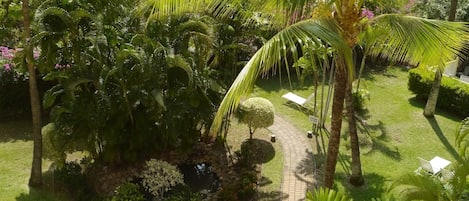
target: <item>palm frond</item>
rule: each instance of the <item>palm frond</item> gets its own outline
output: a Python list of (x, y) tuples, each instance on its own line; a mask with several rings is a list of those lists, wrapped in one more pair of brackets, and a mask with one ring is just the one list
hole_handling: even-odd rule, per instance
[(467, 51), (464, 47), (463, 42), (468, 40), (469, 27), (466, 23), (431, 20), (410, 16), (406, 16), (394, 14), (379, 15), (371, 20), (371, 25), (373, 29), (383, 30), (381, 36), (371, 45), (374, 46), (372, 53), (376, 55), (381, 55), (393, 60), (408, 62), (414, 64), (418, 64), (444, 66), (445, 62), (452, 60), (458, 55), (460, 51)]
[(184, 0), (140, 0), (136, 9), (136, 13), (139, 15), (149, 17), (147, 22), (155, 18), (160, 18), (172, 15), (177, 15), (189, 12), (200, 12), (205, 9), (208, 2), (207, 0), (188, 0), (190, 1)]
[(313, 42), (313, 43), (322, 42), (326, 43), (342, 54), (347, 61), (348, 68), (353, 68), (352, 56), (352, 52), (344, 40), (339, 33), (338, 26), (334, 21), (328, 20), (316, 20), (312, 19), (300, 22), (290, 26), (281, 31), (264, 44), (265, 45), (258, 50), (245, 66), (237, 77), (224, 98), (218, 110), (211, 128), (211, 134), (214, 135), (220, 130), (223, 118), (227, 115), (233, 113), (239, 104), (241, 97), (246, 96), (251, 90), (259, 73), (266, 72), (275, 66), (279, 66), (283, 60), (287, 64), (287, 53), (291, 54), (293, 59), (293, 64), (298, 58), (297, 45)]
[(308, 192), (306, 195), (306, 201), (345, 201), (352, 200), (340, 192), (331, 189), (325, 188), (318, 188), (320, 189), (316, 189), (312, 194), (312, 192)]
[(469, 117), (462, 121), (458, 128), (458, 131), (456, 135), (455, 144), (461, 157), (465, 159), (467, 161), (469, 161), (469, 154), (467, 150), (467, 149), (469, 146)]
[(438, 200), (446, 200), (442, 198), (444, 190), (443, 185), (439, 179), (435, 177), (429, 175), (410, 173), (400, 177), (392, 183), (391, 189), (397, 189), (395, 188), (400, 187), (404, 188), (400, 192), (401, 200), (425, 200), (429, 201)]
[(56, 32), (61, 32), (73, 26), (73, 19), (71, 15), (65, 10), (61, 8), (57, 7), (49, 7), (41, 12), (36, 14), (38, 18), (37, 19), (41, 22), (42, 26), (48, 30)]

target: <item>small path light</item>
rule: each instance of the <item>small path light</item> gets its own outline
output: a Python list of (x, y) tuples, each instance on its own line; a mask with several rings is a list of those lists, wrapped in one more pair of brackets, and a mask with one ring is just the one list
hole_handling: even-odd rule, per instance
[(310, 138), (312, 138), (313, 132), (312, 131), (308, 131), (307, 133), (307, 137)]
[(276, 142), (276, 136), (272, 134), (271, 137), (271, 142)]

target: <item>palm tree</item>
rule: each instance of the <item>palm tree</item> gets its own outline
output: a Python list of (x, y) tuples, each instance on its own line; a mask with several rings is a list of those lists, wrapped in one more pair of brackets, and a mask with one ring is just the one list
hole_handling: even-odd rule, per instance
[[(264, 44), (252, 57), (240, 73), (226, 94), (218, 110), (211, 128), (212, 136), (217, 136), (222, 125), (225, 116), (234, 112), (239, 104), (241, 97), (248, 95), (260, 73), (268, 71), (273, 67), (282, 65), (289, 58), (298, 59), (297, 46), (308, 43), (321, 44), (326, 44), (334, 49), (336, 68), (331, 126), (331, 131), (328, 148), (325, 175), (325, 187), (332, 188), (340, 142), (340, 133), (342, 124), (343, 106), (348, 82), (352, 82), (354, 77), (353, 49), (357, 44), (359, 34), (368, 28), (379, 30), (385, 30), (377, 40), (368, 45), (373, 46), (371, 53), (375, 55), (380, 55), (393, 60), (406, 61), (410, 63), (433, 64), (440, 64), (453, 57), (461, 47), (468, 28), (462, 23), (453, 23), (392, 14), (381, 15), (365, 21), (360, 15), (363, 4), (361, 0), (336, 0), (334, 1), (321, 1), (313, 12), (313, 17), (287, 26)], [(271, 14), (280, 13), (279, 15), (299, 11), (306, 5), (311, 5), (314, 1), (277, 1), (272, 0), (260, 5), (253, 1), (255, 8), (261, 10), (269, 10)], [(219, 2), (215, 0), (205, 8), (211, 8), (219, 15), (229, 13), (232, 17), (235, 13), (229, 10), (235, 6), (223, 7), (228, 1)], [(165, 8), (179, 8), (180, 1), (168, 1)], [(155, 11), (167, 11), (171, 14), (171, 9), (151, 9)], [(237, 1), (233, 0), (230, 5), (236, 5)], [(276, 6), (277, 10), (272, 10), (272, 5)], [(155, 7), (160, 5), (153, 4), (149, 7)], [(286, 57), (289, 53), (293, 57)], [(199, 3), (202, 1), (190, 1)], [(281, 12), (285, 10), (292, 12)]]
[(423, 115), (427, 117), (433, 117), (435, 113), (437, 103), (439, 92), (440, 87), (443, 74), (443, 66), (438, 66), (436, 70), (434, 80), (433, 80), (429, 95), (427, 101), (426, 105), (424, 109)]
[(30, 42), (31, 36), (30, 19), (29, 0), (22, 0), (22, 6), (23, 20), (24, 30), (23, 34), (25, 47), (25, 60), (27, 67), (29, 75), (29, 88), (31, 108), (32, 112), (33, 134), (34, 147), (33, 148), (33, 156), (31, 172), (29, 183), (30, 186), (38, 186), (42, 185), (42, 139), (41, 130), (42, 126), (41, 115), (41, 104), (39, 96), (36, 78), (36, 73), (34, 61), (33, 56), (33, 47)]
[[(439, 89), (440, 89), (443, 72), (443, 67), (439, 66), (436, 70), (434, 79), (426, 105), (423, 112), (424, 116), (429, 117), (433, 117), (435, 112), (439, 93)], [(451, 0), (448, 21), (454, 21), (455, 19), (458, 0)]]
[(457, 7), (458, 5), (458, 0), (451, 0), (449, 13), (448, 17), (448, 21), (455, 21)]

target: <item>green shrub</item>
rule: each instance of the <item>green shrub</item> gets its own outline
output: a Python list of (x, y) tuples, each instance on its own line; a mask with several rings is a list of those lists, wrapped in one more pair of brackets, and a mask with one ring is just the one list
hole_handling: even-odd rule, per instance
[(61, 185), (66, 188), (67, 191), (72, 195), (74, 195), (77, 200), (85, 200), (86, 194), (86, 186), (87, 186), (85, 174), (84, 176), (81, 171), (82, 170), (79, 164), (75, 162), (68, 162), (64, 164), (62, 168), (60, 168), (54, 172), (55, 178), (57, 182), (57, 184)]
[(127, 182), (121, 185), (116, 188), (115, 195), (113, 196), (111, 201), (145, 201), (144, 195), (140, 190), (138, 185), (133, 183)]
[(165, 199), (164, 197), (164, 201), (200, 201), (204, 200), (202, 194), (198, 192), (192, 192), (190, 188), (188, 186), (178, 185), (176, 188), (170, 191), (170, 195), (168, 195)]
[(274, 123), (275, 111), (273, 104), (268, 100), (264, 98), (258, 97), (248, 98), (246, 101), (240, 103), (238, 111), (239, 119), (240, 122), (248, 125), (250, 133), (250, 140), (253, 134), (257, 128), (265, 128), (272, 125)]
[(3, 116), (8, 116), (13, 115), (16, 113), (27, 113), (30, 111), (30, 107), (25, 107), (25, 105), (29, 105), (29, 97), (28, 82), (24, 75), (19, 74), (15, 71), (11, 70), (7, 71), (0, 69), (0, 112), (1, 110), (0, 116), (5, 117)]
[(161, 198), (165, 192), (169, 191), (173, 187), (184, 182), (183, 180), (183, 176), (179, 170), (174, 166), (164, 161), (152, 159), (147, 161), (144, 169), (142, 173), (142, 183), (146, 190), (156, 197)]
[(364, 89), (359, 89), (358, 91), (354, 90), (354, 91), (352, 94), (353, 102), (353, 106), (354, 110), (358, 112), (362, 112), (366, 110), (366, 100), (369, 100), (369, 91)]
[[(469, 105), (467, 101), (469, 100), (469, 84), (464, 83), (455, 78), (444, 76), (443, 75), (438, 98), (437, 106), (462, 115), (465, 116), (469, 116)], [(417, 98), (422, 99), (427, 99), (433, 82), (435, 73), (429, 70), (422, 68), (414, 68), (409, 71), (409, 79), (408, 86), (409, 90), (416, 94)]]

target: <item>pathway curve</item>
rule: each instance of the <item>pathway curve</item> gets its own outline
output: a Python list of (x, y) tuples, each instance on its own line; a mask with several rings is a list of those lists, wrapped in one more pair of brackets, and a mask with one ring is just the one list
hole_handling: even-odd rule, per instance
[(313, 155), (313, 151), (310, 143), (311, 139), (307, 138), (306, 134), (300, 131), (289, 122), (280, 116), (276, 115), (275, 117), (274, 124), (267, 129), (276, 136), (276, 137), (281, 143), (284, 156), (284, 164), (282, 185), (281, 189), (282, 195), (280, 196), (282, 200), (295, 201), (304, 200), (307, 191), (312, 189), (314, 182), (314, 167), (315, 165)]

